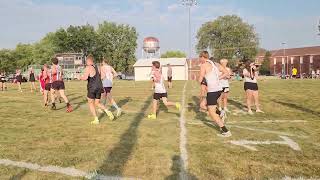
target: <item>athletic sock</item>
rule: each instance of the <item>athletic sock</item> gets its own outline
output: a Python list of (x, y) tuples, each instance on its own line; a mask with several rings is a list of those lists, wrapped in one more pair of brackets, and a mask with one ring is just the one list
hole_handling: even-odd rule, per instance
[(221, 130), (224, 132), (228, 132), (228, 129), (224, 126), (220, 128), (222, 129)]
[(113, 103), (112, 106), (118, 110), (119, 109), (120, 109), (116, 103)]

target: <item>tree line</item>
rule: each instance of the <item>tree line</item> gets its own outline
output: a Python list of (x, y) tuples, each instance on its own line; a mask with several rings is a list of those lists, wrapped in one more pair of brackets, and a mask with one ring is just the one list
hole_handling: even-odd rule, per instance
[(91, 54), (95, 57), (96, 62), (100, 62), (105, 57), (117, 71), (128, 72), (132, 72), (132, 65), (136, 62), (135, 52), (137, 45), (138, 34), (135, 28), (128, 25), (109, 22), (104, 21), (103, 23), (100, 23), (96, 29), (90, 24), (78, 26), (70, 26), (67, 28), (61, 28), (55, 31), (49, 33), (38, 42), (30, 44), (18, 44), (15, 49), (0, 49), (0, 71), (13, 72), (17, 68), (24, 68), (29, 65), (50, 63), (51, 58), (58, 53), (83, 53), (84, 56)]

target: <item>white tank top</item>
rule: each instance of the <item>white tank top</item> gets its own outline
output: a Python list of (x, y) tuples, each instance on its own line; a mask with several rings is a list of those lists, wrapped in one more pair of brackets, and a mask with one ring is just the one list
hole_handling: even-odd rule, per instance
[(164, 79), (162, 75), (161, 74), (161, 78), (159, 82), (155, 82), (155, 93), (166, 93), (166, 89), (164, 83)]
[(108, 65), (104, 66), (103, 66), (105, 74), (105, 78), (104, 76), (102, 83), (103, 81), (103, 87), (112, 87), (113, 83), (113, 78), (112, 67)]
[[(225, 78), (227, 79), (220, 79), (220, 84), (222, 88), (229, 88), (229, 79)], [(230, 76), (229, 69), (230, 68), (227, 68), (228, 72), (229, 77)], [(222, 73), (223, 72), (220, 72), (220, 76)]]
[(222, 91), (222, 89), (219, 78), (219, 69), (217, 67), (212, 61), (208, 60), (206, 61), (211, 64), (212, 68), (211, 72), (207, 73), (205, 76), (205, 77), (207, 81), (208, 87), (207, 85), (208, 89), (208, 92), (215, 92)]
[[(249, 77), (245, 76), (244, 77), (244, 81), (247, 82), (253, 83), (257, 83), (257, 80), (254, 74), (253, 76), (255, 77), (253, 79)], [(247, 69), (244, 69), (243, 72), (243, 74), (250, 73)]]

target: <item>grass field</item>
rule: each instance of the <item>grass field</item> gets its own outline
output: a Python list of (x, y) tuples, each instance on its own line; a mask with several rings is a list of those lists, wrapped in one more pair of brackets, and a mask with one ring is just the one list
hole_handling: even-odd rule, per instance
[[(15, 87), (10, 86), (8, 92), (0, 92), (0, 159), (31, 163), (46, 166), (52, 165), (62, 167), (71, 167), (88, 173), (92, 172), (107, 176), (129, 177), (141, 179), (178, 179), (181, 171), (180, 161), (181, 157), (179, 146), (181, 129), (179, 125), (180, 113), (174, 109), (167, 109), (161, 104), (158, 120), (147, 120), (146, 115), (150, 112), (152, 96), (149, 82), (117, 81), (113, 89), (114, 97), (124, 112), (121, 117), (110, 122), (105, 115), (101, 115), (101, 124), (97, 126), (90, 125), (91, 118), (86, 101), (86, 82), (66, 82), (67, 94), (76, 111), (66, 114), (64, 104), (58, 104), (58, 110), (54, 111), (42, 106), (40, 93), (29, 93), (29, 85), (24, 84), (24, 93), (18, 93)], [(259, 82), (262, 109), (266, 114), (246, 115), (244, 101), (243, 82), (231, 82), (230, 107), (231, 113), (228, 114), (227, 125), (231, 129), (233, 136), (229, 138), (223, 138), (216, 136), (219, 132), (206, 115), (198, 111), (198, 98), (199, 90), (198, 83), (191, 81), (187, 82), (180, 81), (174, 82), (174, 88), (169, 90), (169, 100), (182, 102), (183, 88), (186, 82), (185, 117), (187, 132), (187, 138), (188, 166), (186, 171), (190, 179), (280, 179), (287, 177), (320, 178), (320, 81), (310, 80), (266, 80)], [(44, 172), (8, 165), (0, 165), (0, 179), (85, 179), (81, 177), (72, 177), (64, 174)], [(256, 151), (231, 143), (231, 141), (240, 141), (245, 140), (259, 143), (268, 141), (272, 144), (249, 145), (257, 150)], [(288, 137), (299, 146), (301, 150), (295, 150), (284, 144), (274, 144), (273, 141), (282, 141), (281, 136)]]

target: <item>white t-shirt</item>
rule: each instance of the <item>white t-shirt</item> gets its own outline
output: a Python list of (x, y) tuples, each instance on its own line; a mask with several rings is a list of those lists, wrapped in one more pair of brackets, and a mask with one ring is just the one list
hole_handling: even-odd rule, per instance
[(208, 92), (217, 92), (222, 90), (221, 84), (219, 78), (219, 74), (220, 72), (216, 64), (209, 60), (207, 62), (211, 64), (212, 68), (212, 70), (205, 75), (205, 77), (207, 81)]
[[(244, 82), (257, 83), (256, 75), (257, 74), (253, 75), (253, 79), (244, 75)], [(244, 69), (243, 72), (243, 74), (251, 73), (246, 69)]]
[(161, 78), (159, 82), (155, 82), (154, 85), (155, 83), (155, 93), (166, 93), (167, 92), (164, 84), (164, 79), (162, 75), (161, 74)]
[(108, 65), (104, 66), (102, 66), (103, 69), (105, 73), (105, 77), (103, 77), (103, 82), (102, 80), (103, 86), (104, 87), (112, 87), (113, 83), (113, 78), (112, 67)]

